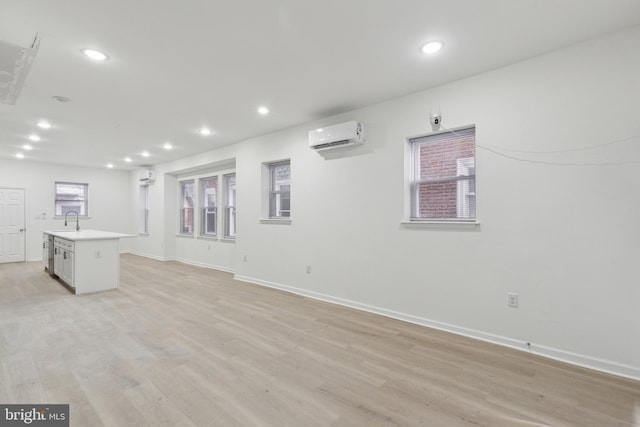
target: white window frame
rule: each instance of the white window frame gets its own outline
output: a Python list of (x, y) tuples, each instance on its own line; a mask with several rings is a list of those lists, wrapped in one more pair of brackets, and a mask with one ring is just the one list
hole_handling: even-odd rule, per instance
[[(89, 218), (89, 199), (88, 195), (89, 187), (89, 183), (82, 183), (70, 182), (56, 181), (54, 188), (54, 207), (55, 217), (63, 218), (69, 212), (76, 212), (79, 218)], [(82, 195), (78, 198), (73, 198), (69, 196), (64, 197), (64, 193), (59, 193), (59, 186), (74, 186), (82, 188)], [(67, 210), (62, 208), (67, 205)]]
[(470, 157), (466, 158), (461, 158), (456, 160), (457, 176), (474, 176), (473, 181), (469, 180), (461, 180), (457, 181), (456, 200), (457, 198), (456, 208), (457, 218), (465, 218), (475, 220), (476, 216), (475, 171), (475, 157)]
[[(262, 216), (261, 223), (282, 223), (286, 224), (291, 222), (291, 175), (288, 180), (278, 180), (276, 174), (277, 168), (284, 165), (288, 166), (291, 174), (291, 163), (290, 159), (279, 160), (263, 163), (262, 170), (263, 190)], [(283, 209), (281, 202), (283, 197), (288, 197), (289, 201), (289, 209)], [(278, 187), (278, 183), (288, 186), (288, 190)]]
[[(236, 210), (237, 196), (236, 192), (237, 182), (236, 173), (223, 174), (224, 190), (224, 239), (235, 239), (237, 234), (236, 225)], [(233, 188), (231, 188), (231, 178), (234, 181)]]
[[(196, 184), (195, 179), (180, 180), (179, 183), (179, 235), (186, 236), (194, 236), (195, 220), (195, 208), (196, 202), (195, 198)], [(193, 206), (190, 208), (185, 205), (186, 198), (189, 197), (185, 192), (187, 184), (191, 184), (193, 187), (191, 198), (192, 197)], [(185, 218), (188, 211), (191, 211), (191, 219), (192, 225), (190, 229), (186, 230)]]
[[(476, 179), (475, 142), (476, 130), (475, 126), (467, 126), (462, 128), (408, 138), (409, 165), (408, 170), (408, 196), (409, 200), (408, 211), (408, 220), (403, 221), (403, 225), (414, 226), (440, 224), (447, 225), (458, 224), (463, 225), (467, 224), (474, 225), (479, 224), (476, 208)], [(474, 142), (473, 157), (465, 157), (456, 159), (456, 176), (436, 179), (420, 179), (420, 146), (425, 145), (432, 136), (434, 140), (441, 140), (450, 133), (452, 139), (463, 137), (474, 136)], [(440, 218), (420, 217), (418, 212), (420, 208), (419, 191), (419, 184), (428, 182), (456, 182), (456, 217)]]
[[(217, 235), (217, 228), (218, 216), (217, 212), (218, 196), (218, 175), (202, 177), (198, 181), (199, 190), (200, 198), (199, 196), (200, 218), (200, 231), (199, 233), (201, 237), (208, 237), (215, 238)], [(206, 184), (207, 181), (211, 181), (215, 182), (214, 191), (213, 206), (209, 206), (208, 199), (209, 201)], [(212, 224), (213, 226), (213, 232), (209, 231)], [(209, 221), (212, 214), (213, 220)]]

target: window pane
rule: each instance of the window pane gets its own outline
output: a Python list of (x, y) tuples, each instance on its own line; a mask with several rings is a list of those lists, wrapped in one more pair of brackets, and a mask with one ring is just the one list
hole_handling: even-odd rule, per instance
[(236, 200), (236, 175), (234, 174), (224, 175), (225, 183), (225, 199), (224, 222), (225, 226), (224, 235), (228, 238), (236, 238), (236, 206), (235, 208)]
[(290, 176), (290, 162), (282, 162), (269, 165), (270, 173), (269, 215), (271, 218), (290, 217), (291, 213), (291, 209), (290, 205), (291, 201), (290, 194), (291, 181)]
[(201, 235), (216, 236), (217, 224), (216, 208), (217, 204), (217, 177), (200, 178), (200, 201), (202, 210), (201, 217), (201, 226), (200, 233)]
[(70, 212), (74, 212), (81, 216), (88, 216), (88, 184), (78, 183), (55, 182), (55, 214), (58, 216), (63, 216)]
[(148, 233), (149, 227), (149, 186), (147, 185), (140, 186), (139, 209), (140, 214), (139, 219), (139, 232), (144, 233)]
[(194, 219), (193, 215), (194, 211), (194, 180), (189, 181), (180, 182), (181, 190), (180, 231), (181, 234), (193, 234), (194, 223)]
[(413, 147), (412, 152), (415, 167), (411, 192), (411, 214), (413, 218), (422, 219), (476, 219), (475, 164), (475, 128), (470, 128), (457, 131), (417, 138), (411, 141)]
[(208, 209), (205, 213), (204, 217), (205, 217), (206, 221), (205, 232), (207, 234), (211, 234), (215, 235), (216, 231), (216, 214), (215, 209)]
[(290, 163), (289, 162), (285, 163), (275, 164), (271, 165), (272, 185), (272, 191), (279, 191), (283, 185), (288, 186), (290, 183)]

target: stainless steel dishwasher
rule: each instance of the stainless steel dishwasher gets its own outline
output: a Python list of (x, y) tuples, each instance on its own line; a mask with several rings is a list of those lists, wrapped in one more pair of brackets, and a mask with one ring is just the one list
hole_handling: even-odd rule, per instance
[(46, 268), (50, 275), (55, 275), (54, 270), (54, 236), (50, 234), (46, 234), (46, 241), (42, 244), (46, 245), (47, 253), (47, 259)]

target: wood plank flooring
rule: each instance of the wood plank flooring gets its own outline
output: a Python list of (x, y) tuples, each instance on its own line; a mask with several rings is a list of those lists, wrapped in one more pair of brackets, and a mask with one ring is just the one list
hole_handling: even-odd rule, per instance
[(371, 314), (233, 280), (231, 274), (172, 262), (161, 262), (131, 255), (122, 255), (120, 290), (75, 297), (43, 271), (41, 263), (0, 264), (0, 403), (70, 403), (72, 426), (371, 426), (578, 426), (583, 427), (640, 426), (640, 383), (568, 365), (532, 355)]

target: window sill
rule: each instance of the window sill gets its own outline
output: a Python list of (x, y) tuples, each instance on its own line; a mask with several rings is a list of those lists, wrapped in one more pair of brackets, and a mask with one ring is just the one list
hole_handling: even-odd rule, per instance
[(227, 243), (235, 243), (237, 239), (229, 237), (226, 237), (219, 240), (222, 242)]
[(260, 218), (259, 221), (262, 224), (275, 224), (286, 225), (290, 225), (292, 221), (290, 218)]
[(445, 230), (477, 231), (480, 231), (480, 223), (478, 220), (470, 221), (458, 221), (454, 220), (450, 221), (420, 220), (408, 221), (410, 220), (401, 221), (401, 227), (411, 229), (422, 229)]
[[(76, 221), (76, 216), (74, 215), (70, 216), (69, 215), (66, 219), (69, 221)], [(58, 220), (65, 220), (65, 216), (54, 216), (53, 219)], [(79, 219), (82, 220), (91, 219), (91, 217), (87, 216), (79, 216)]]
[(186, 238), (190, 238), (193, 239), (194, 237), (194, 235), (192, 234), (182, 234), (178, 233), (180, 234), (176, 234), (176, 237)]
[(198, 241), (199, 240), (203, 240), (216, 241), (218, 240), (217, 236), (213, 236), (199, 235), (201, 236), (197, 236)]
[(149, 235), (149, 233), (140, 232), (139, 231), (138, 236), (148, 237)]

